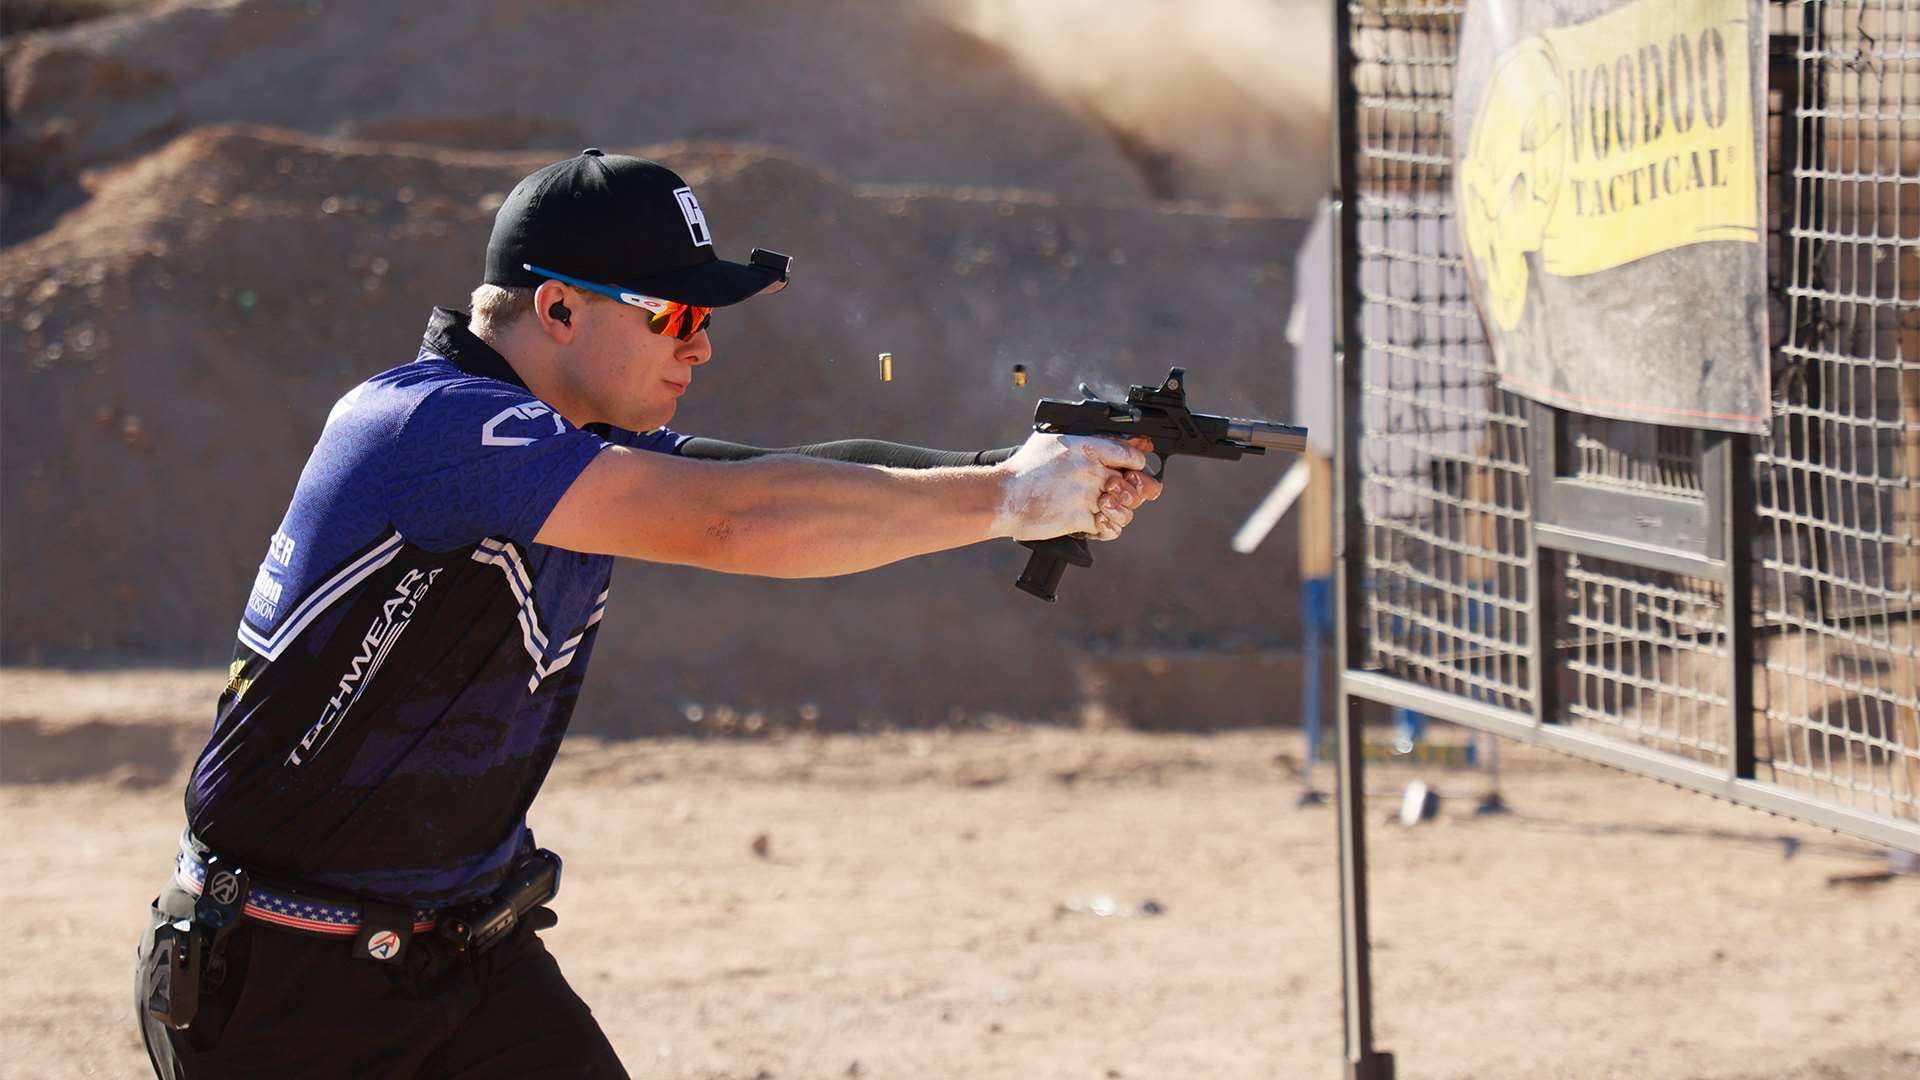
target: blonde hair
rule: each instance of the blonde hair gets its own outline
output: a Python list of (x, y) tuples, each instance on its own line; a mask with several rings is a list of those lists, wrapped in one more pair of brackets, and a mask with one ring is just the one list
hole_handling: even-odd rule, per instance
[[(536, 289), (531, 287), (507, 286), (481, 284), (472, 291), (469, 305), (470, 317), (469, 330), (486, 340), (533, 310)], [(584, 302), (591, 303), (609, 299), (598, 294), (581, 290), (580, 294)]]

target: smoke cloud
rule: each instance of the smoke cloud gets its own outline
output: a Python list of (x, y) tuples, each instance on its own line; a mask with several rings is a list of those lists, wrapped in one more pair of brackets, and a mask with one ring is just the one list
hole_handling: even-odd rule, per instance
[(1139, 168), (1148, 189), (1155, 197), (1250, 203), (1270, 210), (1305, 213), (1330, 186), (1328, 133), (1331, 57), (1331, 9), (1313, 0), (1057, 0), (950, 0), (955, 25), (1011, 53), (1043, 85), (1095, 115)]

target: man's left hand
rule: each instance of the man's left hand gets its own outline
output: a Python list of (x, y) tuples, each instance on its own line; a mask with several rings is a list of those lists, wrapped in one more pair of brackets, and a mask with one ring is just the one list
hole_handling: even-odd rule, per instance
[[(1099, 509), (1094, 517), (1098, 530), (1089, 534), (1090, 538), (1105, 541), (1115, 540), (1132, 520), (1138, 507), (1159, 497), (1163, 489), (1162, 483), (1146, 473), (1138, 470), (1125, 470), (1109, 483), (1099, 501)], [(1144, 437), (1124, 440), (1144, 453), (1152, 453), (1152, 442)]]

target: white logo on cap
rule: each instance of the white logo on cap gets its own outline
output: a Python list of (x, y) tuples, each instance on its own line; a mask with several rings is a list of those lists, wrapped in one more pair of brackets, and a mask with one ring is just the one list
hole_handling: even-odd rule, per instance
[(689, 229), (694, 246), (712, 246), (712, 241), (703, 212), (689, 186), (677, 189), (674, 193)]

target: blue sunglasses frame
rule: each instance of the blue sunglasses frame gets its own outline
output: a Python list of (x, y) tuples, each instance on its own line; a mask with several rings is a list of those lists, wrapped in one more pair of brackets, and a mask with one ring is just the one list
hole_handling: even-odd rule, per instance
[[(523, 269), (574, 287), (604, 295), (630, 306), (637, 307), (652, 313), (648, 326), (657, 333), (666, 333), (664, 327), (655, 326), (655, 321), (669, 313), (673, 306), (692, 309), (703, 307), (649, 296), (615, 286), (589, 281), (523, 262)], [(706, 308), (707, 313), (696, 326), (692, 327), (683, 334), (673, 335), (684, 341), (690, 341), (694, 335), (707, 328), (711, 321), (713, 308)]]

